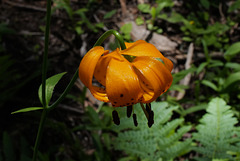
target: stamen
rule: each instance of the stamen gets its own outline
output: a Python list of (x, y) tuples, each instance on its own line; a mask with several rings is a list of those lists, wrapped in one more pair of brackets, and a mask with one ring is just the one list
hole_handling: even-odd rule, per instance
[(146, 103), (146, 110), (150, 116), (151, 110), (151, 103)]
[(129, 118), (130, 117), (132, 113), (133, 107), (132, 105), (128, 106), (127, 107), (127, 117)]
[(149, 115), (145, 108), (144, 107), (143, 103), (140, 103), (142, 109), (147, 119), (148, 121), (149, 119)]
[(134, 125), (137, 127), (138, 126), (137, 117), (135, 113), (134, 112), (133, 117)]
[(120, 123), (120, 119), (118, 115), (117, 111), (114, 110), (112, 113), (113, 121), (116, 125), (119, 125)]
[(148, 123), (149, 129), (154, 123), (154, 112), (152, 110), (149, 114), (149, 118)]
[(146, 106), (146, 111), (147, 111), (149, 116), (148, 120), (148, 124), (149, 128), (154, 124), (154, 113), (151, 109), (151, 103), (147, 103)]

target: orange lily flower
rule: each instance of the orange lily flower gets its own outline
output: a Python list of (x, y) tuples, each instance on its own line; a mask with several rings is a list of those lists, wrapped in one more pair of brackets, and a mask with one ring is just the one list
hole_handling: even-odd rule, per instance
[[(142, 40), (139, 40), (133, 43), (125, 43), (127, 49), (121, 50), (118, 48), (112, 52), (109, 51), (100, 46), (93, 47), (83, 58), (80, 64), (79, 69), (79, 78), (87, 88), (88, 87), (94, 97), (99, 100), (105, 102), (110, 102), (113, 107), (117, 107), (130, 106), (137, 103), (149, 103), (155, 100), (162, 94), (168, 90), (171, 84), (173, 79), (171, 73), (173, 66), (172, 62), (161, 54), (155, 46)], [(102, 85), (96, 85), (92, 84), (93, 77)], [(129, 58), (130, 56), (131, 60)]]

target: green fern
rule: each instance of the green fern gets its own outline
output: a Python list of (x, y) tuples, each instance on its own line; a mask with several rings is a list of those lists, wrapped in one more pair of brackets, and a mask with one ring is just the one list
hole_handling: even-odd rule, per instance
[(207, 113), (204, 115), (200, 121), (200, 124), (196, 128), (198, 132), (193, 134), (193, 138), (200, 143), (200, 146), (194, 148), (197, 152), (203, 155), (203, 157), (197, 159), (206, 161), (214, 159), (219, 160), (227, 159), (230, 160), (237, 160), (232, 154), (239, 155), (240, 150), (240, 135), (239, 128), (235, 127), (234, 125), (239, 122), (237, 120), (233, 115), (233, 112), (223, 99), (219, 98), (214, 98), (209, 104), (207, 109)]
[(126, 118), (126, 108), (119, 109), (118, 112), (120, 116), (121, 120), (121, 124), (118, 126), (114, 125), (112, 129), (114, 129), (118, 134), (114, 141), (114, 146), (116, 150), (122, 150), (131, 155), (135, 155), (142, 159), (151, 161), (158, 160), (162, 160), (166, 161), (174, 158), (189, 151), (189, 148), (191, 143), (191, 139), (187, 139), (184, 141), (179, 141), (185, 133), (190, 130), (191, 126), (183, 126), (184, 119), (176, 119), (172, 121), (169, 121), (172, 115), (173, 110), (177, 110), (177, 106), (170, 106), (165, 102), (158, 103), (153, 101), (152, 105), (152, 109), (154, 112), (154, 124), (150, 129), (147, 124), (147, 120), (139, 104), (134, 106), (134, 111), (137, 115), (138, 125), (139, 126), (135, 127), (131, 118)]

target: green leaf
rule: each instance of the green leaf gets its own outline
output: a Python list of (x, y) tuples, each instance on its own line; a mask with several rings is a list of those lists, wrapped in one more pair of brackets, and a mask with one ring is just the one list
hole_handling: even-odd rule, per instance
[(234, 69), (238, 71), (240, 70), (240, 64), (239, 63), (227, 62), (225, 65), (225, 67)]
[(208, 64), (208, 62), (205, 62), (201, 63), (199, 67), (197, 69), (196, 74), (198, 75)]
[(228, 60), (229, 60), (235, 56), (240, 53), (240, 42), (235, 42), (237, 43), (232, 44), (227, 50), (224, 54), (224, 57)]
[(138, 7), (139, 10), (144, 13), (150, 13), (151, 12), (150, 5), (151, 4), (139, 4)]
[(24, 108), (13, 112), (10, 114), (14, 114), (24, 112), (28, 112), (38, 110), (43, 109), (43, 107), (27, 107), (29, 108)]
[(76, 31), (78, 35), (80, 35), (84, 33), (84, 31), (81, 26), (77, 26), (75, 27), (75, 31)]
[(191, 143), (191, 139), (182, 140), (182, 136), (190, 130), (192, 126), (184, 126), (184, 118), (176, 119), (171, 119), (174, 110), (178, 108), (177, 106), (171, 106), (166, 102), (151, 102), (151, 108), (154, 113), (154, 123), (150, 129), (147, 124), (147, 120), (139, 104), (134, 105), (134, 112), (137, 116), (138, 127), (133, 126), (133, 120), (126, 117), (126, 108), (114, 108), (117, 110), (120, 117), (120, 122), (121, 122), (119, 126), (113, 125), (112, 128), (118, 134), (113, 143), (115, 149), (123, 151), (131, 156), (135, 156), (139, 157), (139, 160), (152, 161), (156, 161), (160, 158), (165, 161), (173, 160), (178, 156), (182, 155), (189, 152), (189, 148)]
[(115, 9), (111, 11), (106, 13), (103, 18), (106, 19), (110, 18), (118, 11)]
[(186, 36), (182, 38), (183, 41), (190, 42), (194, 40), (190, 37), (186, 37)]
[(204, 8), (209, 9), (210, 5), (209, 1), (207, 0), (200, 0), (200, 2)]
[[(200, 143), (201, 146), (195, 147), (194, 148), (195, 151), (203, 155), (204, 159), (203, 160), (222, 159), (226, 159), (233, 160), (232, 156), (227, 152), (230, 151), (239, 151), (239, 147), (235, 146), (239, 143), (239, 135), (237, 133), (236, 135), (238, 128), (235, 126), (238, 122), (236, 117), (235, 119), (233, 112), (223, 99), (219, 98), (214, 98), (208, 105), (207, 110), (206, 108), (207, 113), (200, 119), (200, 124), (196, 127), (197, 131), (197, 133), (193, 133), (193, 138)], [(238, 138), (238, 139), (234, 140), (233, 139), (234, 137)]]
[(141, 25), (144, 24), (144, 19), (141, 17), (137, 17), (135, 21), (137, 25)]
[[(55, 75), (51, 77), (46, 80), (46, 104), (48, 105), (51, 99), (53, 92), (53, 90), (56, 85), (62, 77), (62, 76), (67, 73), (65, 72), (61, 73)], [(38, 95), (41, 103), (43, 104), (42, 99), (42, 86), (41, 84), (38, 91)]]
[(240, 0), (238, 0), (233, 3), (231, 5), (228, 9), (228, 12), (231, 12), (239, 8), (240, 8)]
[(213, 83), (207, 80), (204, 80), (200, 83), (204, 84), (204, 85), (209, 87), (216, 91), (218, 91), (218, 87)]
[(223, 91), (227, 91), (233, 89), (234, 89), (236, 88), (231, 88), (232, 86), (233, 85), (238, 82), (240, 81), (240, 72), (235, 72), (237, 73), (230, 74), (227, 78), (224, 83), (223, 89), (225, 90)]

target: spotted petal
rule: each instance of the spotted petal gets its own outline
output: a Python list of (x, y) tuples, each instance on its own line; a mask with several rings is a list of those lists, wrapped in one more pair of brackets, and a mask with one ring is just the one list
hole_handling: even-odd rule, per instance
[(98, 61), (96, 67), (95, 66), (94, 76), (96, 80), (104, 86), (106, 87), (106, 74), (109, 63), (111, 59), (116, 59), (120, 61), (124, 61), (124, 60), (123, 56), (119, 54), (119, 49), (118, 49), (114, 51), (113, 52), (104, 54)]
[(169, 70), (165, 67), (163, 63), (154, 58), (148, 57), (139, 57), (135, 58), (133, 62), (132, 62), (136, 72), (138, 75), (141, 85), (142, 89), (144, 90), (143, 99), (141, 102), (145, 103), (149, 103), (153, 101), (163, 93), (167, 91), (170, 86), (172, 82), (172, 76)]
[(107, 94), (110, 101), (114, 107), (128, 106), (139, 102), (139, 100), (142, 96), (142, 90), (141, 90), (139, 82), (138, 77), (133, 70), (132, 66), (127, 60), (121, 61), (114, 59), (112, 59), (109, 63), (109, 65), (107, 69), (106, 86)]

